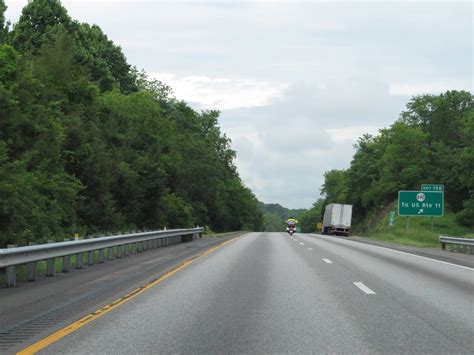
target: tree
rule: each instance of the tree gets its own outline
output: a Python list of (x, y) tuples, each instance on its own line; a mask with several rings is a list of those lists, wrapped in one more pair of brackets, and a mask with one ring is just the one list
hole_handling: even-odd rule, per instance
[(430, 176), (426, 177), (431, 181), (445, 183), (447, 193), (445, 197), (448, 204), (455, 212), (463, 209), (463, 202), (470, 193), (469, 187), (460, 178), (466, 170), (459, 159), (472, 145), (472, 141), (467, 133), (466, 128), (474, 110), (474, 97), (468, 91), (449, 91), (440, 95), (426, 95), (414, 97), (407, 105), (407, 110), (401, 113), (402, 122), (418, 127), (427, 134), (430, 164)]
[(76, 57), (77, 63), (83, 65), (89, 69), (92, 80), (96, 82), (102, 91), (111, 91), (116, 84), (122, 93), (130, 93), (138, 90), (136, 83), (136, 77), (127, 61), (120, 47), (114, 44), (103, 32), (97, 25), (80, 24), (75, 32), (76, 40), (78, 45), (79, 51)]
[(325, 197), (326, 203), (342, 203), (346, 200), (347, 192), (347, 171), (343, 170), (331, 170), (324, 173), (324, 182), (321, 188), (321, 192)]
[(299, 218), (299, 224), (301, 227), (303, 232), (308, 233), (315, 232), (317, 229), (317, 224), (321, 222), (323, 218), (324, 212), (325, 201), (323, 199), (319, 199), (313, 204), (312, 208), (302, 214)]
[[(407, 189), (417, 189), (423, 180), (426, 179), (430, 171), (429, 166), (429, 151), (427, 141), (427, 134), (423, 133), (419, 127), (411, 127), (401, 122), (397, 122), (388, 129), (381, 130), (379, 143), (383, 152), (380, 158), (380, 178), (373, 187), (374, 194), (373, 200), (377, 206), (385, 206), (397, 198), (397, 191)], [(406, 154), (407, 150), (411, 154)]]
[(7, 7), (4, 0), (0, 0), (0, 45), (4, 44), (8, 31), (9, 24), (5, 22), (5, 13), (7, 9)]
[(44, 44), (55, 42), (59, 33), (70, 35), (69, 40), (74, 42), (76, 50), (74, 54), (75, 63), (87, 69), (92, 79), (99, 86), (102, 91), (110, 91), (116, 86), (124, 93), (137, 92), (136, 78), (120, 47), (114, 45), (97, 25), (80, 24), (70, 18), (66, 10), (61, 4), (59, 0), (31, 0), (24, 8), (21, 16), (12, 33), (12, 44), (19, 52), (36, 54)]
[(265, 213), (264, 216), (264, 230), (268, 232), (279, 232), (284, 230), (284, 223), (283, 219), (281, 219), (279, 215), (275, 213)]
[(12, 33), (12, 44), (19, 52), (37, 52), (45, 42), (50, 42), (57, 33), (63, 31), (72, 32), (73, 28), (77, 27), (77, 23), (73, 22), (67, 13), (66, 9), (62, 6), (59, 0), (32, 0), (23, 8), (22, 13), (18, 22), (14, 27)]
[(474, 98), (470, 93), (463, 91), (448, 91), (440, 95), (423, 95), (412, 98), (398, 120), (391, 127), (381, 130), (377, 136), (365, 135), (359, 138), (351, 164), (348, 170), (332, 170), (325, 173), (325, 180), (321, 190), (325, 197), (327, 203), (346, 201), (353, 205), (353, 216), (356, 223), (360, 223), (367, 217), (376, 213), (396, 200), (398, 191), (404, 189), (417, 190), (422, 183), (445, 183), (447, 208), (457, 213), (458, 222), (472, 226), (474, 184), (472, 172), (474, 168)]
[(97, 26), (81, 25), (71, 20), (59, 1), (33, 0), (26, 6), (13, 34), (15, 48), (0, 44), (0, 182), (0, 247), (11, 242), (23, 245), (31, 241), (41, 242), (47, 239), (62, 239), (73, 231), (85, 235), (99, 232), (182, 227), (207, 224), (217, 231), (242, 230), (262, 230), (263, 218), (254, 194), (241, 182), (234, 163), (235, 155), (228, 138), (219, 128), (219, 113), (215, 111), (197, 112), (184, 102), (175, 99), (170, 88), (155, 80), (149, 80), (145, 74), (130, 69), (120, 49)]

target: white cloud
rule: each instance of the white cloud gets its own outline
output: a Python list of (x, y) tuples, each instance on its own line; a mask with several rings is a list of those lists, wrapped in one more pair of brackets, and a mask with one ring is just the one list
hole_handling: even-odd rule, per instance
[(326, 129), (329, 134), (331, 138), (334, 142), (350, 142), (355, 143), (359, 137), (365, 134), (377, 135), (379, 129), (378, 127), (368, 126), (357, 126), (353, 127), (349, 127)]
[(283, 91), (287, 86), (283, 84), (272, 85), (270, 82), (245, 79), (217, 78), (213, 78), (206, 76), (189, 76), (179, 77), (170, 73), (151, 73), (150, 76), (159, 80), (172, 87), (175, 94), (178, 99), (197, 103), (205, 109), (215, 109), (224, 110), (265, 106), (269, 105), (277, 99), (281, 97)]

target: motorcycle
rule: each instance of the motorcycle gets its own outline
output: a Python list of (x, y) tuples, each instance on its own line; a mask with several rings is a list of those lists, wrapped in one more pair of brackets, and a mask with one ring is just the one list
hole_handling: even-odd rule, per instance
[(290, 225), (291, 226), (286, 227), (288, 228), (286, 229), (290, 236), (292, 236), (295, 232), (295, 227)]

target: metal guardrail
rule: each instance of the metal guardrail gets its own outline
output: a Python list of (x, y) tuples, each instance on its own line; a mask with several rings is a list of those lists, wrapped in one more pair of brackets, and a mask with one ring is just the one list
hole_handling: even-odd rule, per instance
[(439, 238), (440, 243), (443, 250), (446, 250), (446, 245), (449, 244), (456, 246), (462, 246), (464, 252), (464, 248), (472, 254), (474, 254), (474, 239), (462, 238), (456, 237), (452, 237), (444, 236), (440, 235)]
[(98, 260), (99, 264), (105, 262), (106, 250), (108, 261), (115, 257), (120, 258), (131, 254), (140, 253), (146, 250), (170, 245), (193, 239), (202, 235), (203, 228), (195, 228), (191, 229), (181, 229), (146, 232), (78, 240), (20, 247), (10, 246), (6, 249), (0, 249), (0, 268), (6, 268), (6, 287), (16, 287), (16, 273), (15, 266), (27, 264), (28, 281), (35, 281), (37, 277), (37, 262), (47, 260), (46, 276), (54, 276), (56, 258), (62, 257), (62, 272), (69, 272), (71, 268), (70, 261), (71, 256), (76, 256), (76, 269), (82, 269), (84, 265), (84, 253), (87, 253), (87, 265), (93, 265), (95, 261), (95, 251), (99, 251)]

